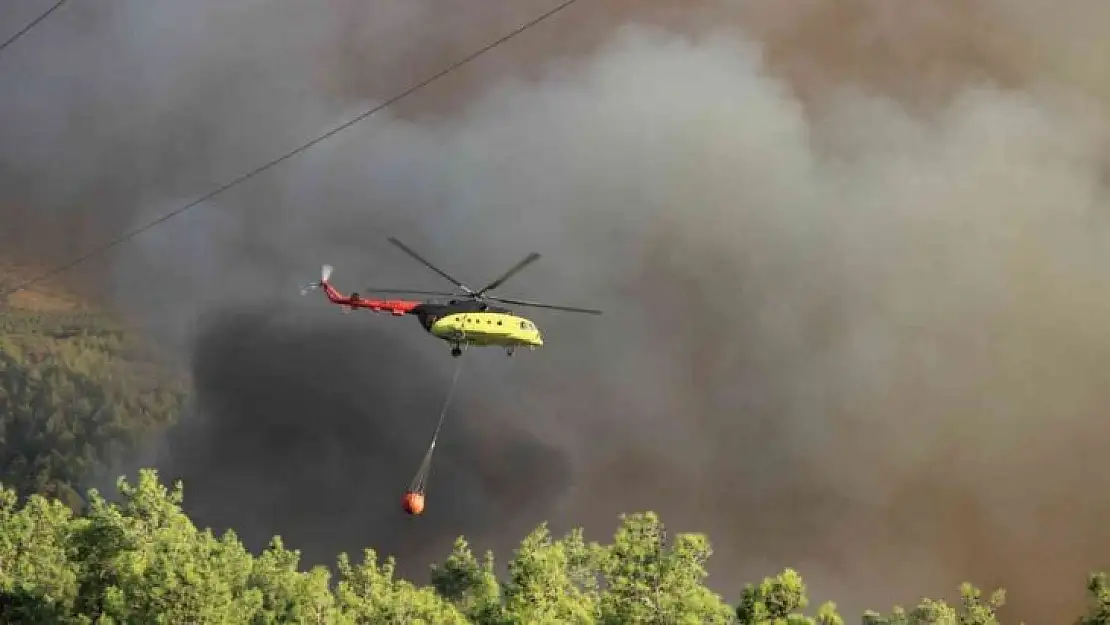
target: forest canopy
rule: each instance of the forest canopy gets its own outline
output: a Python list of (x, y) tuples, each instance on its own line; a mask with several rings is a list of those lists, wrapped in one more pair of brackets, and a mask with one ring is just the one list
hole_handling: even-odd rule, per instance
[[(181, 508), (184, 493), (180, 482), (167, 489), (153, 470), (143, 470), (135, 484), (119, 479), (119, 500), (111, 503), (93, 489), (80, 515), (58, 500), (35, 494), (20, 505), (13, 490), (0, 490), (0, 621), (8, 623), (240, 623), (256, 625), (278, 623), (497, 624), (679, 624), (844, 625), (833, 602), (809, 610), (804, 580), (792, 569), (739, 590), (739, 602), (732, 606), (704, 585), (711, 546), (706, 536), (692, 532), (669, 536), (661, 520), (651, 512), (622, 516), (610, 543), (587, 542), (580, 528), (556, 538), (544, 524), (526, 536), (500, 571), (492, 552), (479, 557), (461, 536), (446, 559), (432, 566), (425, 587), (396, 577), (394, 559), (365, 548), (358, 559), (339, 553), (334, 571), (322, 566), (300, 570), (299, 553), (275, 537), (259, 555), (250, 554), (231, 530), (221, 536), (196, 528)], [(886, 615), (868, 611), (859, 621), (866, 625), (988, 625), (998, 623), (997, 612), (1006, 598), (1001, 590), (987, 596), (965, 583), (957, 603), (923, 599), (911, 609), (896, 608)], [(1110, 589), (1105, 574), (1089, 578), (1089, 614), (1065, 620), (1081, 625), (1110, 624)]]
[(54, 495), (76, 510), (81, 505), (80, 488), (91, 475), (128, 458), (152, 431), (175, 423), (185, 399), (185, 387), (169, 368), (158, 361), (151, 350), (129, 336), (119, 322), (102, 313), (81, 310), (49, 311), (9, 308), (0, 310), (0, 427), (0, 480), (22, 497), (35, 493)]

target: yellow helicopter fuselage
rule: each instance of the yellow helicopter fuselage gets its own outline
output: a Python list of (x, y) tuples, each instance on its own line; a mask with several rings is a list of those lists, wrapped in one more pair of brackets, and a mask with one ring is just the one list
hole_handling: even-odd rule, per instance
[(434, 336), (450, 343), (460, 345), (515, 347), (538, 347), (543, 345), (542, 333), (531, 320), (508, 312), (466, 311), (449, 313), (432, 321), (427, 330)]

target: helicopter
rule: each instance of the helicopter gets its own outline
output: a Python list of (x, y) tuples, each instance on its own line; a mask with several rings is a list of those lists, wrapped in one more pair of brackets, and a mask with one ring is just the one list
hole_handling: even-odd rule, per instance
[(320, 280), (302, 289), (302, 296), (315, 289), (322, 289), (330, 302), (343, 307), (345, 312), (361, 309), (401, 316), (415, 315), (426, 332), (448, 343), (451, 347), (451, 356), (458, 358), (468, 346), (494, 346), (504, 348), (510, 357), (517, 348), (526, 347), (532, 350), (544, 344), (542, 333), (533, 321), (516, 314), (511, 309), (490, 302), (600, 315), (602, 310), (554, 305), (530, 301), (492, 296), (489, 292), (541, 257), (538, 253), (531, 253), (483, 288), (474, 290), (443, 271), (396, 238), (388, 237), (391, 243), (457, 287), (458, 291), (452, 292), (368, 288), (363, 293), (421, 295), (451, 298), (447, 300), (368, 299), (355, 292), (345, 296), (329, 282), (334, 269), (331, 265), (322, 265)]

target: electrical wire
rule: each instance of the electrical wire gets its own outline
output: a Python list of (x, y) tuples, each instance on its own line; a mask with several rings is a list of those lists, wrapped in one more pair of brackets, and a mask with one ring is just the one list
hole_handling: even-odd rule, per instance
[(28, 24), (22, 29), (16, 33), (2, 44), (0, 44), (0, 53), (9, 46), (43, 21), (56, 10), (62, 6), (68, 0), (58, 0), (54, 5)]
[(64, 272), (118, 246), (244, 182), (249, 179), (301, 153), (378, 112), (392, 105), (456, 70), (571, 6), (578, 0), (565, 0), (560, 4), (482, 48), (355, 117), (312, 140), (240, 176), (191, 202), (156, 219), (121, 235), (92, 250), (26, 281), (0, 295), (0, 299), (22, 291), (35, 284)]

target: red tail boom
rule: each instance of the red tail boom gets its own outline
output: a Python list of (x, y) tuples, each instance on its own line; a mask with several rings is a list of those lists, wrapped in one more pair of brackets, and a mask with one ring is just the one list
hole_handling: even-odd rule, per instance
[(396, 316), (402, 316), (409, 313), (424, 302), (413, 300), (379, 299), (364, 299), (356, 295), (348, 296), (344, 295), (327, 282), (322, 282), (322, 286), (328, 298), (332, 303), (354, 309), (358, 308), (370, 310), (374, 312), (387, 312)]

